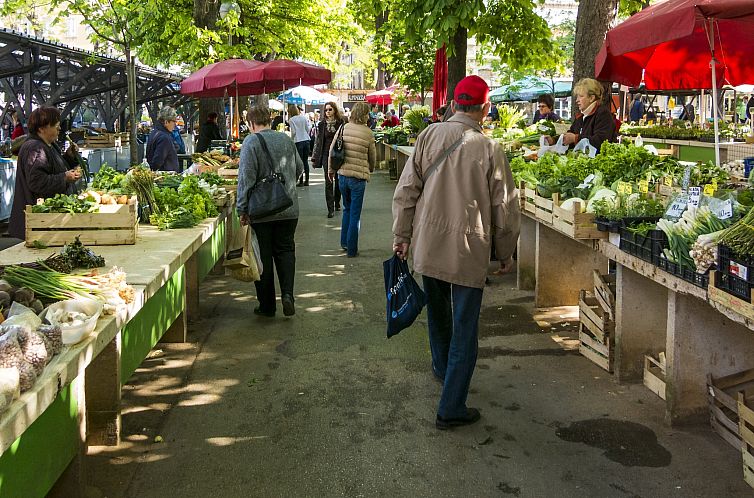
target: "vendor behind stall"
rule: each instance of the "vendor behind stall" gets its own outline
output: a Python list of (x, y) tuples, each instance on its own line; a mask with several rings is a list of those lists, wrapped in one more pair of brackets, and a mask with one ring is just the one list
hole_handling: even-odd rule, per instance
[(163, 106), (158, 113), (158, 120), (149, 136), (145, 155), (148, 163), (152, 170), (179, 171), (179, 166), (176, 148), (173, 141), (172, 132), (176, 125), (177, 113), (171, 106)]
[(19, 151), (18, 157), (14, 199), (9, 224), (8, 233), (12, 238), (25, 239), (25, 206), (36, 204), (37, 199), (53, 197), (57, 194), (70, 194), (77, 193), (76, 183), (81, 177), (82, 172), (78, 167), (76, 144), (72, 144), (64, 154), (56, 141), (59, 135), (61, 114), (59, 109), (52, 107), (40, 107), (33, 111), (28, 119), (29, 137)]
[(551, 94), (544, 94), (539, 96), (538, 101), (538, 110), (534, 113), (533, 124), (541, 120), (547, 120), (555, 122), (560, 121), (560, 117), (555, 113), (553, 111), (555, 103), (554, 98)]
[(603, 98), (603, 87), (596, 79), (584, 78), (575, 85), (573, 93), (581, 113), (575, 120), (569, 130), (563, 137), (563, 144), (568, 145), (574, 145), (584, 138), (588, 139), (590, 144), (599, 151), (603, 142), (617, 142), (616, 120), (607, 105), (601, 103)]

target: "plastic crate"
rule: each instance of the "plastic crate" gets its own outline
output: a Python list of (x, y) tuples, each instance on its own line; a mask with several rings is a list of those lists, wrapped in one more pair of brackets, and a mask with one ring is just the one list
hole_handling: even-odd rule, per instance
[(754, 258), (750, 257), (740, 256), (734, 253), (732, 249), (722, 244), (718, 244), (718, 251), (717, 265), (719, 272), (734, 276), (751, 284), (754, 284)]
[(700, 274), (693, 270), (685, 268), (681, 268), (678, 264), (672, 262), (663, 257), (659, 259), (658, 266), (669, 273), (702, 288), (707, 288), (709, 284), (709, 271), (703, 274)]
[(663, 249), (667, 242), (666, 234), (660, 230), (650, 230), (646, 236), (635, 233), (623, 227), (620, 232), (621, 238), (619, 248), (628, 253), (653, 264), (658, 265)]
[(735, 276), (721, 272), (717, 274), (716, 282), (716, 287), (732, 295), (747, 301), (750, 301), (751, 297), (751, 284)]

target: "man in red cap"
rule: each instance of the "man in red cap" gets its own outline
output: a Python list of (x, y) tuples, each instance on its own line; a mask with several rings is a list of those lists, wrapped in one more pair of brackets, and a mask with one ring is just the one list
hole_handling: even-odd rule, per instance
[(478, 76), (469, 76), (460, 81), (455, 89), (452, 107), (454, 114), (449, 120), (429, 127), (419, 135), (414, 152), (405, 166), (393, 198), (393, 251), (405, 260), (411, 247), (415, 270), (421, 274), (428, 299), (428, 324), (433, 373), (443, 386), (436, 419), (436, 428), (442, 429), (471, 424), (480, 419), (479, 409), (466, 407), (466, 399), (477, 356), (478, 342), (478, 324), (483, 290), (490, 260), (490, 246), (493, 241), (503, 272), (511, 271), (513, 264), (512, 257), (519, 235), (520, 215), (518, 192), (503, 150), (496, 142), (484, 136), (480, 124), (490, 110), (488, 84)]

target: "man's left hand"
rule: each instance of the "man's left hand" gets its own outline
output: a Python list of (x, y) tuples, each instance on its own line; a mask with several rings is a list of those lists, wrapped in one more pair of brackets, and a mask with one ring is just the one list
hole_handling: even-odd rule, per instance
[(328, 179), (329, 177), (330, 181), (334, 181), (335, 179), (335, 172), (331, 170), (328, 170)]
[(250, 221), (249, 215), (247, 214), (242, 214), (239, 216), (240, 222), (241, 226), (245, 226), (249, 225)]
[(505, 261), (500, 262), (500, 268), (493, 273), (496, 275), (503, 275), (509, 273), (513, 270), (514, 264), (512, 256)]

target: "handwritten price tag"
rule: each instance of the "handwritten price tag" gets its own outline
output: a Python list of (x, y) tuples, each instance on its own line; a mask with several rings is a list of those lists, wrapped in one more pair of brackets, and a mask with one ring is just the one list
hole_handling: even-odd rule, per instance
[(698, 207), (701, 199), (701, 187), (689, 187), (688, 192), (688, 205)]
[(663, 180), (664, 185), (668, 187), (672, 187), (673, 185), (673, 178), (671, 177), (664, 177)]
[(619, 182), (617, 186), (617, 191), (619, 195), (630, 195), (632, 192), (632, 185), (626, 182)]
[(680, 195), (673, 201), (669, 207), (666, 212), (666, 217), (671, 218), (680, 218), (683, 214), (687, 207), (689, 203), (689, 196), (685, 195)]
[(649, 189), (649, 182), (646, 180), (640, 180), (639, 183), (639, 191), (642, 193), (648, 193)]
[(704, 185), (704, 189), (703, 191), (705, 195), (710, 196), (714, 195), (714, 193), (717, 189), (717, 185), (715, 184), (706, 184)]
[(733, 215), (733, 209), (732, 202), (729, 198), (719, 206), (715, 211), (715, 215), (721, 220), (730, 219)]

